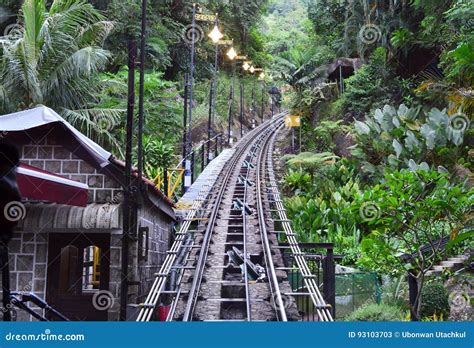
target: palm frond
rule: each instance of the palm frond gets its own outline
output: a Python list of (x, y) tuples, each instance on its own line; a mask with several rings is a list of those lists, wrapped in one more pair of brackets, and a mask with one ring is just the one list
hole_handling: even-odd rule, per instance
[(112, 146), (123, 156), (120, 144), (112, 132), (115, 127), (119, 125), (125, 111), (121, 109), (102, 109), (98, 108), (80, 109), (73, 110), (64, 108), (60, 110), (60, 111), (65, 120), (70, 123), (90, 138), (100, 144)]
[[(41, 28), (46, 14), (46, 6), (44, 0), (25, 0), (25, 1), (21, 9), (22, 17), (24, 28), (24, 40), (29, 49), (33, 52), (30, 53), (36, 53), (41, 45), (41, 41), (39, 40)], [(34, 56), (28, 57), (33, 60)]]
[(81, 29), (76, 38), (77, 45), (80, 47), (91, 46), (101, 47), (104, 45), (105, 41), (115, 27), (115, 23), (111, 21), (101, 21), (94, 23), (90, 24), (82, 28)]

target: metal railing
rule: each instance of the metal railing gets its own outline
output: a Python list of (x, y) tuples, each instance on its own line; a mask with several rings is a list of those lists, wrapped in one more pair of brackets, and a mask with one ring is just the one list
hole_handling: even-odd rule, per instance
[[(163, 169), (163, 173), (161, 173), (155, 177), (154, 182), (157, 187), (165, 193), (167, 197), (176, 201), (180, 199), (179, 198), (194, 181), (204, 170), (210, 162), (220, 154), (224, 148), (225, 139), (223, 134), (220, 133), (192, 149), (174, 168), (167, 168)], [(186, 176), (188, 176), (188, 182), (186, 182)]]
[[(267, 159), (266, 178), (267, 193), (269, 197), (270, 206), (275, 216), (273, 220), (278, 226), (274, 232), (285, 238), (288, 244), (279, 246), (290, 252), (295, 263), (295, 267), (301, 273), (307, 297), (311, 299), (311, 305), (315, 311), (315, 319), (319, 321), (333, 321), (335, 301), (334, 299), (335, 291), (334, 287), (335, 281), (322, 280), (327, 285), (322, 294), (319, 288), (317, 278), (313, 273), (306, 259), (301, 247), (296, 238), (296, 234), (292, 231), (291, 222), (288, 218), (278, 186), (273, 168), (273, 152), (274, 144), (277, 133), (275, 133), (269, 145), (272, 151), (270, 151)], [(334, 259), (332, 245), (326, 244), (327, 253), (326, 258), (331, 259), (324, 263), (325, 272), (322, 274), (327, 276), (334, 273)]]
[[(330, 305), (332, 317), (335, 318), (335, 282), (336, 278), (335, 271), (335, 256), (333, 252), (333, 245), (330, 243), (300, 243), (299, 245), (302, 252), (299, 256), (304, 260), (308, 267), (309, 272), (313, 277), (315, 284), (322, 294), (326, 302)], [(284, 256), (285, 266), (288, 270), (288, 276), (292, 291), (292, 295), (295, 299), (303, 321), (318, 321), (321, 319), (317, 312), (317, 308), (312, 301), (305, 279), (305, 275), (299, 270), (296, 258), (292, 253), (289, 243), (280, 243), (280, 247), (284, 248)]]

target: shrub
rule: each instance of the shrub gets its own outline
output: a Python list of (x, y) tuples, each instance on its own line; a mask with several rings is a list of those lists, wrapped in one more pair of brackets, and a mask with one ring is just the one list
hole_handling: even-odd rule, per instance
[(342, 107), (346, 112), (367, 113), (373, 108), (378, 107), (397, 98), (394, 97), (399, 93), (399, 80), (393, 77), (394, 74), (387, 62), (387, 51), (383, 48), (377, 48), (370, 58), (368, 64), (363, 65), (355, 74), (346, 80), (346, 89), (341, 98)]
[(344, 319), (347, 321), (401, 321), (403, 317), (403, 311), (398, 307), (385, 304), (368, 303), (360, 307), (350, 314)]
[(422, 293), (421, 316), (422, 318), (429, 317), (433, 317), (434, 315), (441, 316), (446, 319), (449, 315), (450, 309), (447, 290), (439, 283), (427, 283), (423, 288)]

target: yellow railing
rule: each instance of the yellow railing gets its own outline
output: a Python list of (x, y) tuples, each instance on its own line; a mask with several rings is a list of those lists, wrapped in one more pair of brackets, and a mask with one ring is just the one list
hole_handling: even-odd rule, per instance
[[(216, 157), (219, 152), (219, 145), (221, 146), (220, 151), (223, 149), (223, 138), (222, 134), (217, 134), (217, 135), (196, 147), (178, 164), (176, 168), (166, 170), (166, 175), (163, 169), (158, 170), (159, 174), (153, 180), (155, 187), (164, 192), (168, 198), (173, 199), (177, 191), (182, 184), (185, 176), (185, 171), (182, 167), (186, 160), (192, 159), (191, 170), (197, 177), (204, 169), (206, 160), (204, 156), (206, 155), (206, 148), (207, 150), (207, 157), (211, 151)], [(196, 169), (194, 165), (194, 158), (196, 157), (200, 159), (201, 164), (200, 172), (194, 172)], [(164, 189), (165, 183), (165, 175), (167, 180), (167, 187)], [(213, 148), (211, 148), (211, 144), (215, 144)]]
[(93, 272), (92, 283), (95, 287), (99, 287), (100, 285), (100, 248), (96, 246), (93, 246)]
[[(177, 168), (175, 169), (170, 169), (166, 170), (167, 182), (166, 192), (165, 193), (168, 198), (172, 199), (174, 195), (182, 183), (183, 182), (184, 174), (185, 173), (184, 169)], [(163, 190), (165, 183), (164, 173), (159, 175), (153, 180), (155, 185), (158, 189)]]

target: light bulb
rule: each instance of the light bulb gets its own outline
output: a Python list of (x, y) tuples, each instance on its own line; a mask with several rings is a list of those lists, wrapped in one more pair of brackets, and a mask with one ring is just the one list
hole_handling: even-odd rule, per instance
[(237, 56), (237, 54), (234, 48), (232, 47), (228, 50), (227, 55), (230, 59), (230, 60), (234, 60)]
[(217, 44), (224, 36), (219, 30), (218, 26), (216, 25), (215, 24), (214, 28), (208, 35), (211, 39), (213, 42)]

